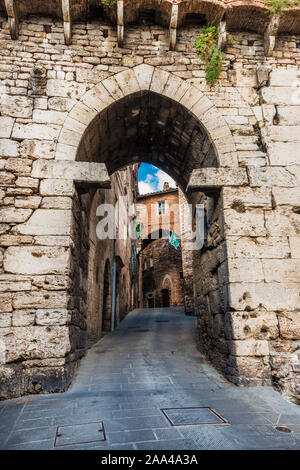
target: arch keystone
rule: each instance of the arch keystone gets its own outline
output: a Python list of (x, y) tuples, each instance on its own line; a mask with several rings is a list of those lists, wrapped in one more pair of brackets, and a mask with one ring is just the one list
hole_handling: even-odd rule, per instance
[(134, 72), (132, 69), (129, 69), (119, 73), (115, 75), (115, 78), (118, 84), (124, 95), (125, 96), (130, 94), (135, 93), (140, 91), (140, 87), (138, 81)]
[(154, 70), (154, 67), (147, 64), (141, 64), (139, 65), (134, 67), (134, 72), (135, 74), (141, 90), (149, 90), (150, 88), (151, 83)]

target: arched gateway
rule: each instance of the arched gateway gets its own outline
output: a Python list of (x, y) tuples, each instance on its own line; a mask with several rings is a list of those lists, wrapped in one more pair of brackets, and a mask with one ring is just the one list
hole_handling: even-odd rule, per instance
[[(205, 205), (207, 216), (207, 238), (202, 249), (193, 251), (194, 307), (201, 346), (216, 367), (235, 383), (250, 384), (270, 384), (272, 380), (269, 343), (274, 336), (278, 323), (272, 299), (273, 286), (264, 283), (255, 260), (255, 246), (252, 246), (251, 237), (266, 237), (266, 228), (253, 199), (263, 196), (258, 193), (266, 174), (258, 169), (251, 173), (239, 164), (235, 140), (228, 125), (210, 99), (197, 87), (171, 73), (149, 65), (142, 64), (104, 79), (84, 94), (68, 113), (59, 133), (54, 159), (38, 159), (34, 162), (31, 177), (40, 180), (40, 195), (46, 194), (46, 188), (52, 188), (52, 193), (72, 197), (72, 207), (48, 211), (36, 208), (26, 221), (15, 226), (14, 232), (18, 235), (71, 237), (73, 246), (56, 246), (36, 252), (33, 246), (29, 252), (20, 247), (9, 249), (5, 256), (4, 267), (7, 273), (27, 274), (31, 268), (33, 260), (38, 259), (40, 272), (46, 275), (68, 273), (71, 283), (54, 292), (43, 290), (39, 292), (40, 310), (52, 309), (49, 315), (56, 315), (57, 321), (42, 332), (43, 337), (38, 338), (38, 347), (46, 346), (41, 361), (31, 374), (14, 366), (15, 355), (10, 355), (10, 339), (4, 338), (7, 351), (6, 368), (8, 374), (15, 374), (14, 380), (19, 380), (19, 394), (32, 391), (35, 383), (41, 383), (44, 391), (62, 390), (70, 383), (79, 358), (84, 354), (88, 321), (86, 301), (88, 278), (86, 263), (88, 256), (88, 247), (79, 233), (84, 222), (80, 204), (80, 196), (98, 188), (109, 188), (111, 174), (127, 165), (144, 161), (152, 163), (169, 173), (179, 183), (183, 197), (193, 204), (200, 203)], [(282, 305), (292, 304), (288, 290), (281, 287)], [(27, 305), (35, 305), (29, 292), (25, 294)], [(16, 263), (16, 256), (24, 256), (27, 251), (21, 266)], [(245, 251), (237, 255), (239, 243), (244, 243)], [(23, 354), (24, 359), (32, 359), (28, 351)]]

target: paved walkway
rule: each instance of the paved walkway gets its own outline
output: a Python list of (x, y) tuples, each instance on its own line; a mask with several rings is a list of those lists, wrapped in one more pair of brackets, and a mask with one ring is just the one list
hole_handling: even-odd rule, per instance
[[(224, 380), (204, 359), (196, 348), (192, 318), (184, 316), (182, 309), (164, 309), (136, 310), (128, 315), (116, 331), (107, 336), (92, 348), (82, 362), (73, 384), (68, 392), (61, 394), (32, 396), (0, 403), (0, 449), (7, 449), (145, 449), (164, 450), (229, 449), (300, 449), (300, 408), (286, 401), (275, 391), (268, 387), (238, 388)], [(208, 410), (195, 410), (194, 407), (210, 407), (230, 424), (226, 424)], [(160, 410), (167, 408), (193, 408), (186, 410), (167, 410), (170, 419)], [(275, 426), (289, 427), (290, 433), (279, 432)], [(199, 422), (214, 423), (210, 424), (188, 425)], [(172, 427), (171, 421), (181, 425)]]

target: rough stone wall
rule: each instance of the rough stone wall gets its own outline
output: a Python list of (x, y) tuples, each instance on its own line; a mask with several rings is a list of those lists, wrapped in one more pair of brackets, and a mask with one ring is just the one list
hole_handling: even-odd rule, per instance
[(170, 244), (168, 239), (158, 239), (150, 243), (143, 251), (140, 260), (143, 264), (143, 287), (144, 307), (149, 306), (148, 294), (152, 294), (150, 299), (153, 299), (153, 307), (163, 307), (163, 297), (162, 290), (168, 290), (170, 303), (169, 307), (181, 306), (184, 304), (182, 272), (182, 255), (180, 247), (177, 250)]
[[(84, 129), (90, 122), (88, 113), (68, 115), (76, 104), (95, 83), (142, 63), (154, 66), (162, 81), (161, 94), (165, 85), (163, 74), (168, 72), (203, 93), (214, 107), (210, 115), (203, 108), (203, 123), (212, 137), (219, 122), (224, 119), (231, 133), (213, 137), (214, 148), (227, 154), (220, 166), (247, 168), (247, 183), (240, 186), (229, 185), (223, 188), (219, 205), (223, 220), (227, 260), (220, 280), (226, 302), (222, 311), (210, 317), (201, 329), (201, 336), (206, 339), (212, 328), (217, 329), (219, 319), (226, 327), (217, 340), (216, 356), (209, 355), (235, 383), (274, 383), (295, 401), (299, 399), (299, 158), (297, 150), (299, 143), (299, 51), (296, 46), (300, 36), (279, 36), (271, 57), (264, 57), (262, 34), (240, 32), (241, 40), (228, 47), (222, 75), (216, 86), (210, 89), (205, 83), (204, 64), (200, 62), (193, 47), (198, 27), (192, 26), (178, 30), (176, 52), (168, 52), (168, 30), (161, 26), (137, 27), (133, 25), (127, 27), (124, 48), (118, 48), (115, 27), (94, 21), (87, 24), (73, 24), (72, 46), (64, 45), (63, 26), (59, 20), (32, 17), (21, 21), (19, 40), (10, 40), (6, 18), (1, 18), (0, 83), (0, 139), (1, 217), (0, 256), (4, 258), (0, 276), (1, 343), (0, 350), (3, 397), (16, 395), (37, 389), (50, 390), (65, 388), (71, 378), (74, 361), (66, 364), (69, 353), (74, 351), (75, 338), (70, 337), (69, 318), (70, 266), (74, 261), (72, 200), (76, 199), (72, 179), (52, 176), (49, 168), (47, 178), (31, 168), (37, 159), (52, 161), (55, 155), (58, 161), (73, 159), (71, 149), (78, 145)], [(217, 165), (212, 152), (210, 162), (202, 161), (202, 167)], [(92, 153), (96, 150), (91, 139), (87, 149)], [(179, 91), (175, 87), (172, 96), (176, 102)], [(210, 318), (217, 324), (208, 327), (207, 323)], [(80, 235), (74, 249), (79, 251)], [(74, 332), (78, 329), (74, 318)]]

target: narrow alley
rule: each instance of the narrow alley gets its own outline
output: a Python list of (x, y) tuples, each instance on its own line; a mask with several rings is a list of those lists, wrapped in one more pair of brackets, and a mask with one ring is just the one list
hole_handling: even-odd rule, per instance
[(185, 316), (182, 308), (167, 308), (163, 309), (139, 309), (130, 313), (113, 333), (107, 335), (89, 350), (87, 356), (83, 359), (70, 389), (61, 394), (31, 396), (0, 402), (0, 449), (46, 449), (151, 450), (167, 449), (172, 450), (223, 449), (300, 449), (300, 408), (287, 401), (278, 393), (269, 387), (240, 388), (228, 382), (211, 367), (197, 349), (193, 318)]

